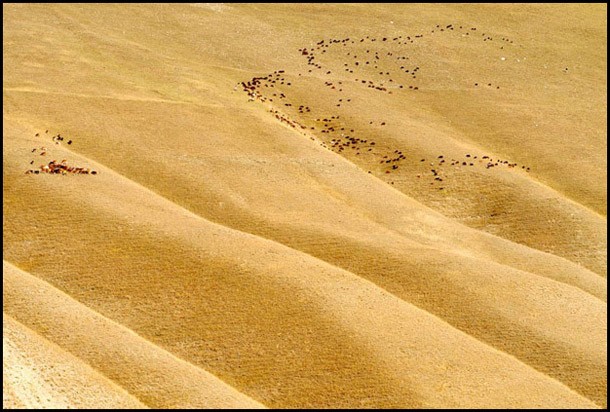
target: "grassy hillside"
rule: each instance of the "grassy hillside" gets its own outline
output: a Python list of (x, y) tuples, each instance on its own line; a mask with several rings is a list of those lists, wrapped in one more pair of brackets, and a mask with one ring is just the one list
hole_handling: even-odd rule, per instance
[[(82, 378), (98, 381), (98, 405), (174, 407), (606, 407), (607, 360), (606, 5), (283, 5), (187, 4), (181, 5), (5, 5), (3, 9), (3, 168), (5, 345), (11, 348), (8, 365), (61, 364)], [(45, 373), (25, 379), (15, 372), (6, 376), (4, 407), (82, 405), (81, 389), (66, 379), (49, 384)], [(33, 400), (24, 388), (40, 385), (51, 400)], [(45, 173), (65, 161), (58, 174)]]

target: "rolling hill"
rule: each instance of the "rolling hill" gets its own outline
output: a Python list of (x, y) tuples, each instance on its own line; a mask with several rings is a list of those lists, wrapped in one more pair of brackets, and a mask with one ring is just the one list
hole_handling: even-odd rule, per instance
[(475, 407), (605, 408), (607, 404), (607, 162), (606, 5), (225, 4), (132, 5), (7, 4), (3, 6), (3, 287), (4, 407), (274, 408)]

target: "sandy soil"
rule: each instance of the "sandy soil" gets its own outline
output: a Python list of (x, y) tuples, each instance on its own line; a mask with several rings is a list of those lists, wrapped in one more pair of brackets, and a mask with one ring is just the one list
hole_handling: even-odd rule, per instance
[(4, 5), (3, 10), (3, 407), (8, 408), (265, 408), (403, 407), (602, 408), (607, 407), (607, 82), (606, 5), (274, 5), (250, 4), (111, 5)]

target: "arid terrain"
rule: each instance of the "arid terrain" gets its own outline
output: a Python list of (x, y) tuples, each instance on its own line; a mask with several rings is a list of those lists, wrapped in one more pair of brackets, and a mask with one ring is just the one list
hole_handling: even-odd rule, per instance
[(607, 408), (607, 8), (606, 4), (504, 5), (482, 4), (196, 4), (162, 5), (3, 4), (3, 408)]

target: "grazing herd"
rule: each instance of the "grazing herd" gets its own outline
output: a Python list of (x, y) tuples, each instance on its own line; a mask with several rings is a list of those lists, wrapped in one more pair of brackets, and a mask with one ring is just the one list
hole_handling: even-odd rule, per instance
[[(425, 165), (427, 167), (436, 167), (429, 169), (431, 180), (430, 185), (441, 185), (437, 190), (444, 190), (445, 188), (442, 182), (447, 182), (447, 177), (445, 174), (445, 167), (450, 166), (455, 168), (470, 167), (484, 167), (487, 169), (498, 167), (517, 168), (518, 164), (515, 162), (509, 162), (508, 160), (498, 159), (495, 160), (489, 156), (485, 155), (481, 156), (468, 154), (465, 154), (463, 159), (455, 159), (447, 160), (444, 155), (438, 155), (435, 160)], [(522, 170), (529, 173), (530, 167), (524, 165), (520, 165)], [(417, 178), (420, 179), (424, 176), (424, 173), (417, 174)], [(422, 158), (419, 163), (425, 163), (426, 159)]]
[(57, 174), (65, 175), (70, 174), (89, 174), (96, 175), (97, 171), (87, 168), (70, 166), (66, 164), (65, 158), (62, 162), (58, 162), (55, 160), (50, 161), (47, 165), (41, 165), (39, 171), (38, 169), (32, 170), (27, 170), (25, 174), (38, 174), (40, 173)]
[[(422, 86), (418, 81), (423, 69), (419, 64), (412, 64), (405, 51), (425, 36), (439, 36), (433, 33), (456, 31), (464, 37), (479, 38), (486, 42), (494, 42), (494, 37), (484, 33), (478, 36), (476, 27), (449, 24), (437, 25), (425, 34), (390, 36), (365, 36), (361, 38), (324, 39), (311, 46), (298, 49), (299, 55), (305, 58), (309, 75), (306, 79), (311, 82), (322, 78), (323, 86), (333, 96), (338, 95), (333, 103), (336, 111), (351, 103), (354, 97), (346, 95), (352, 87), (361, 87), (388, 94), (419, 91)], [(259, 101), (266, 104), (276, 119), (299, 132), (329, 150), (342, 155), (357, 156), (366, 165), (377, 165), (368, 171), (394, 185), (392, 175), (409, 161), (411, 167), (406, 169), (412, 171), (417, 161), (414, 156), (410, 156), (402, 149), (376, 143), (370, 136), (379, 134), (387, 125), (387, 121), (369, 120), (367, 131), (357, 131), (357, 124), (363, 125), (361, 118), (350, 118), (350, 113), (328, 115), (329, 107), (317, 110), (302, 102), (290, 101), (291, 88), (295, 87), (304, 74), (290, 75), (284, 70), (277, 70), (238, 84), (248, 96), (248, 101)], [(443, 191), (448, 179), (444, 172), (449, 165), (456, 168), (483, 167), (487, 170), (503, 166), (513, 170), (518, 164), (500, 159), (493, 160), (486, 156), (473, 156), (466, 154), (463, 159), (446, 159), (440, 154), (434, 162), (428, 162), (432, 180), (430, 184)], [(474, 87), (485, 86), (499, 91), (500, 86), (488, 82), (484, 83), (475, 82)], [(501, 49), (514, 42), (505, 36), (498, 41)], [(418, 165), (414, 170), (420, 170), (415, 178), (420, 179), (427, 175)], [(341, 67), (337, 67), (337, 56), (345, 56)], [(522, 171), (529, 172), (529, 167), (521, 166)], [(330, 54), (334, 54), (333, 59), (325, 61)]]
[[(89, 168), (72, 166), (68, 165), (66, 158), (60, 162), (53, 160), (45, 164), (41, 164), (38, 168), (25, 170), (25, 175), (36, 174), (53, 174), (62, 175), (75, 174), (96, 175), (98, 172)], [(47, 156), (49, 150), (44, 146), (33, 148), (30, 153), (40, 156)], [(59, 134), (52, 137), (52, 142), (58, 145), (66, 139)], [(70, 138), (66, 142), (69, 146), (74, 142)], [(32, 165), (36, 162), (32, 159), (29, 164)], [(40, 133), (36, 133), (34, 137), (40, 137)], [(48, 134), (48, 130), (46, 130), (44, 134)]]
[[(447, 159), (442, 155), (437, 156), (434, 163), (421, 159), (418, 164), (415, 157), (402, 152), (406, 149), (389, 147), (385, 144), (377, 144), (369, 135), (380, 133), (388, 123), (377, 119), (369, 121), (367, 131), (357, 131), (355, 124), (363, 124), (362, 119), (349, 118), (349, 115), (328, 115), (328, 107), (326, 114), (315, 116), (312, 107), (289, 100), (290, 89), (303, 73), (298, 73), (298, 77), (288, 75), (285, 70), (276, 70), (271, 73), (238, 83), (233, 90), (241, 87), (248, 96), (248, 101), (259, 101), (267, 105), (270, 113), (280, 122), (296, 130), (327, 149), (342, 155), (358, 156), (364, 164), (375, 165), (374, 173), (394, 184), (390, 175), (397, 172), (407, 162), (411, 162), (409, 170), (433, 167), (429, 170), (432, 180), (431, 185), (439, 185), (438, 189), (443, 191), (447, 176), (444, 172), (446, 167), (484, 167), (488, 169), (500, 167), (517, 168), (517, 163), (481, 156), (466, 154), (463, 159)], [(425, 34), (389, 36), (365, 36), (361, 38), (323, 39), (312, 46), (298, 49), (300, 55), (306, 59), (309, 82), (324, 76), (330, 77), (322, 83), (330, 92), (339, 94), (334, 102), (335, 111), (351, 103), (354, 97), (345, 95), (354, 86), (389, 94), (419, 91), (422, 86), (418, 81), (422, 68), (417, 64), (412, 64), (405, 51), (425, 36), (438, 36), (439, 32), (455, 32), (470, 38), (478, 37), (477, 28), (450, 24), (437, 25)], [(65, 160), (59, 162), (53, 160), (34, 169), (28, 169), (25, 174), (87, 174), (96, 175), (97, 171), (82, 167), (69, 166)], [(51, 139), (55, 145), (65, 144), (72, 145), (73, 141), (58, 134)], [(337, 67), (337, 58), (323, 62), (329, 54), (344, 56), (343, 66)], [(498, 41), (501, 49), (514, 42), (505, 36)], [(486, 86), (498, 90), (500, 86), (488, 82), (484, 83), (475, 82), (474, 87)], [(48, 151), (45, 146), (31, 149), (40, 156), (46, 156)], [(485, 42), (493, 42), (495, 38), (483, 32), (480, 37)], [(419, 180), (428, 173), (421, 171), (415, 176)], [(521, 165), (523, 171), (529, 172), (531, 168)]]

